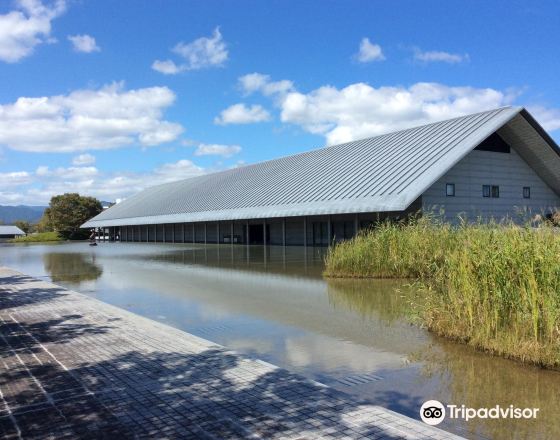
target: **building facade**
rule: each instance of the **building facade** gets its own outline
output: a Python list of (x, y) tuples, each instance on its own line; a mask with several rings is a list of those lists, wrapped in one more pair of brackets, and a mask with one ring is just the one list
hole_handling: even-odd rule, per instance
[(327, 147), (283, 158), (149, 188), (107, 210), (85, 223), (83, 227), (104, 229), (112, 239), (123, 241), (295, 245), (322, 246), (352, 237), (359, 230), (386, 219), (403, 219), (413, 214), (435, 212), (449, 222), (459, 222), (459, 216), (469, 221), (510, 219), (522, 223), (537, 214), (550, 215), (560, 204), (560, 149), (524, 108), (507, 107), (340, 145)]
[(24, 236), (25, 234), (20, 228), (14, 225), (0, 225), (0, 241), (6, 241), (19, 237)]

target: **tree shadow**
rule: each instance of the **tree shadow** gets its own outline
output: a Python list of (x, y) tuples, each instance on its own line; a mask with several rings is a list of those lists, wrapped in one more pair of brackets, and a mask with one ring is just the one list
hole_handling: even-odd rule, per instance
[(60, 436), (85, 433), (100, 438), (118, 433), (121, 437), (220, 438), (268, 438), (338, 436), (396, 439), (400, 435), (387, 429), (387, 419), (377, 419), (375, 412), (364, 412), (361, 402), (352, 401), (347, 395), (267, 364), (246, 360), (219, 346), (194, 353), (184, 353), (155, 351), (148, 354), (132, 351), (99, 362), (85, 363), (66, 371), (58, 364), (28, 365), (27, 371), (20, 365), (2, 375), (0, 387), (24, 438), (40, 438), (48, 434)]
[(51, 284), (45, 285), (39, 288), (33, 287), (22, 288), (20, 286), (28, 284), (37, 284), (37, 279), (24, 275), (14, 274), (0, 277), (0, 310), (42, 303), (61, 298), (68, 295), (67, 291), (61, 287), (55, 286)]
[(90, 323), (83, 320), (83, 315), (79, 314), (72, 314), (35, 322), (21, 322), (17, 323), (6, 319), (0, 325), (0, 334), (7, 342), (13, 350), (24, 349), (41, 349), (38, 343), (45, 344), (49, 343), (60, 344), (65, 344), (76, 338), (102, 334), (108, 332), (114, 326), (102, 325), (95, 323)]

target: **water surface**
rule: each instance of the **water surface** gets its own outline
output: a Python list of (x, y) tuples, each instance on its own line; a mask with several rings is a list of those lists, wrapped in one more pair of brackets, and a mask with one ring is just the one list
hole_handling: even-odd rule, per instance
[(492, 407), (497, 405), (541, 408), (537, 421), (515, 420), (475, 420), (466, 424), (448, 420), (439, 426), (467, 437), (504, 439), (517, 438), (539, 439), (560, 438), (560, 424), (556, 418), (560, 405), (560, 373), (542, 370), (478, 353), (466, 347), (440, 339), (409, 323), (411, 304), (422, 300), (405, 281), (383, 280), (326, 280), (322, 278), (324, 249), (268, 247), (265, 253), (264, 246), (116, 243), (104, 243), (90, 248), (85, 242), (47, 245), (0, 245), (0, 264), (37, 277), (43, 277), (106, 302), (184, 330), (234, 349), (246, 355), (262, 359), (418, 419), (418, 409), (425, 400), (434, 399), (447, 403), (475, 407)]

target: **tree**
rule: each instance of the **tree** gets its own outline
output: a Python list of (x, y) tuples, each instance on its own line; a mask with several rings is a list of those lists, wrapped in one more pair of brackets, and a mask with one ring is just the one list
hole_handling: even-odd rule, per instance
[(37, 224), (36, 227), (37, 232), (41, 233), (54, 231), (53, 230), (53, 228), (50, 222), (49, 213), (49, 208), (46, 208), (46, 209), (43, 214), (43, 215)]
[(31, 230), (32, 226), (31, 226), (30, 222), (23, 220), (18, 220), (14, 222), (14, 225), (18, 227), (20, 229), (26, 234), (28, 234)]
[(52, 197), (44, 215), (45, 221), (41, 220), (41, 224), (59, 233), (61, 237), (68, 239), (80, 239), (87, 238), (88, 234), (87, 231), (80, 230), (80, 226), (86, 221), (100, 213), (103, 209), (100, 201), (92, 197), (81, 196), (76, 193), (68, 193)]

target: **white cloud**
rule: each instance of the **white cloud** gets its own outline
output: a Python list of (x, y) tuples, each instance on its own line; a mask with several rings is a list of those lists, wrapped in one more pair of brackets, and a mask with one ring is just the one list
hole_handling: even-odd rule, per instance
[(549, 131), (560, 130), (560, 109), (553, 109), (538, 105), (539, 106), (530, 106), (528, 109), (531, 113), (538, 121), (542, 125), (545, 130)]
[(437, 83), (417, 83), (409, 87), (382, 87), (376, 88), (364, 83), (355, 83), (341, 89), (329, 86), (321, 87), (306, 94), (295, 92), (287, 94), (280, 104), (282, 121), (298, 125), (308, 132), (325, 136), (329, 145), (381, 134), (397, 130), (485, 110), (510, 104), (513, 99), (512, 95), (490, 88), (452, 87)]
[(216, 27), (211, 37), (201, 37), (189, 43), (179, 42), (171, 51), (180, 56), (184, 61), (178, 64), (171, 60), (167, 60), (163, 61), (159, 60), (154, 61), (152, 65), (153, 69), (161, 73), (168, 74), (175, 74), (189, 70), (196, 70), (211, 67), (220, 67), (228, 60), (228, 51), (218, 26)]
[(257, 92), (259, 92), (266, 96), (282, 96), (289, 92), (294, 91), (294, 87), (293, 82), (288, 80), (272, 81), (269, 75), (261, 74), (257, 72), (245, 75), (239, 78), (239, 85), (243, 93), (247, 95)]
[(419, 49), (414, 49), (414, 58), (415, 60), (428, 63), (429, 62), (443, 62), (453, 64), (469, 61), (470, 59), (469, 54), (455, 54), (447, 52), (441, 51), (422, 51)]
[(96, 43), (96, 39), (88, 35), (75, 35), (73, 36), (68, 36), (69, 41), (73, 44), (74, 50), (78, 52), (89, 53), (93, 52), (100, 51), (100, 47)]
[(29, 183), (32, 181), (32, 177), (30, 173), (25, 171), (18, 171), (14, 172), (0, 173), (0, 188), (4, 188), (9, 187), (24, 185)]
[(46, 166), (39, 166), (35, 172), (20, 171), (9, 173), (0, 173), (0, 200), (0, 204), (10, 204), (21, 203), (33, 205), (42, 205), (47, 204), (53, 195), (61, 194), (70, 191), (77, 192), (83, 195), (90, 195), (102, 200), (111, 201), (128, 197), (150, 186), (171, 182), (203, 174), (205, 170), (186, 158), (173, 163), (164, 164), (149, 172), (140, 173), (130, 172), (103, 172), (94, 167), (63, 167), (52, 169)]
[(261, 105), (254, 105), (248, 106), (242, 103), (237, 103), (221, 111), (220, 115), (214, 119), (214, 123), (219, 125), (234, 124), (245, 124), (261, 122), (270, 120), (271, 117), (268, 111), (264, 109)]
[(76, 166), (80, 166), (91, 165), (95, 163), (96, 159), (93, 155), (86, 153), (74, 157), (72, 161), (72, 164)]
[(178, 66), (171, 60), (159, 61), (161, 60), (156, 60), (152, 65), (152, 69), (157, 71), (161, 73), (170, 75), (177, 74), (183, 70)]
[(216, 156), (229, 157), (239, 153), (243, 149), (238, 145), (232, 145), (210, 144), (200, 144), (197, 148), (194, 153), (195, 156), (216, 155)]
[(358, 61), (364, 63), (375, 61), (382, 61), (386, 59), (383, 53), (380, 45), (371, 43), (369, 38), (363, 38), (360, 43), (359, 52), (355, 56)]
[(146, 146), (155, 145), (175, 140), (183, 130), (181, 125), (163, 120), (163, 111), (175, 102), (175, 94), (166, 87), (155, 87), (131, 90), (124, 90), (124, 83), (114, 83), (96, 90), (92, 89), (76, 90), (67, 95), (34, 98), (22, 97), (10, 104), (0, 105), (0, 144), (16, 150), (32, 152), (71, 152), (95, 149), (110, 149), (137, 143)]
[(57, 0), (45, 3), (38, 0), (17, 0), (15, 4), (16, 9), (0, 16), (0, 60), (9, 63), (14, 63), (32, 54), (35, 47), (41, 44), (51, 42), (51, 22), (65, 11), (66, 7), (66, 0)]

